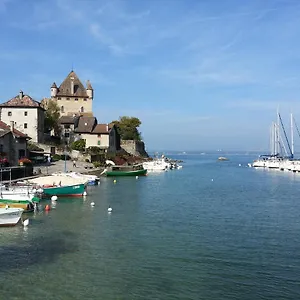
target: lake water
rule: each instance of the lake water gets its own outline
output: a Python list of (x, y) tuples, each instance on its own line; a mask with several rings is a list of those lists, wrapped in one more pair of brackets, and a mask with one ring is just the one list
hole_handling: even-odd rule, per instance
[[(48, 299), (62, 300), (75, 299), (214, 299), (300, 299), (300, 175), (287, 172), (259, 170), (247, 167), (247, 163), (252, 161), (253, 156), (228, 155), (230, 162), (216, 162), (217, 155), (184, 155), (175, 157), (184, 160), (183, 169), (137, 178), (117, 178), (115, 185), (112, 178), (101, 178), (101, 186), (89, 188), (90, 195), (84, 199), (62, 199), (47, 213), (43, 211), (28, 215), (31, 223), (26, 230), (21, 226), (0, 229), (0, 299)], [(109, 205), (114, 209), (109, 215), (107, 209)], [(96, 206), (89, 205), (93, 200)]]

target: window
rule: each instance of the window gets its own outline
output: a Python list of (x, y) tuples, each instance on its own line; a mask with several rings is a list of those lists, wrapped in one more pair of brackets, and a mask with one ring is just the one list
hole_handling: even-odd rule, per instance
[(75, 101), (78, 101), (78, 98), (75, 98)]
[(27, 116), (27, 111), (25, 111), (24, 114), (24, 116)]
[(2, 154), (3, 150), (3, 145), (1, 143), (0, 147), (0, 151)]
[(28, 128), (27, 127), (27, 123), (24, 123), (24, 129)]
[(99, 139), (97, 144), (100, 145), (101, 143)]
[(12, 112), (10, 110), (8, 113), (8, 116), (12, 116)]
[(80, 111), (83, 112), (84, 112), (84, 107), (81, 107)]
[(67, 96), (66, 100), (70, 100), (69, 96), (68, 98)]
[(101, 136), (101, 134), (96, 135), (98, 136), (99, 139)]
[(87, 98), (84, 98), (84, 101), (87, 101)]
[(61, 100), (61, 97), (58, 97), (58, 100)]
[(64, 106), (61, 106), (61, 112), (64, 113)]
[(64, 138), (69, 138), (70, 137), (70, 133), (69, 132), (65, 132), (64, 136), (66, 137)]

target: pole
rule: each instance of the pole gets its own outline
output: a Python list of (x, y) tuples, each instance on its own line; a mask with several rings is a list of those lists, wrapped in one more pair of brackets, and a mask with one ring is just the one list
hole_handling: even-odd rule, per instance
[(65, 159), (64, 170), (65, 174), (67, 172), (66, 159), (66, 144), (65, 147)]
[(292, 157), (291, 158), (295, 157), (294, 156), (294, 139), (293, 124), (293, 116), (291, 112), (291, 142), (292, 146), (291, 144), (292, 148), (291, 155)]

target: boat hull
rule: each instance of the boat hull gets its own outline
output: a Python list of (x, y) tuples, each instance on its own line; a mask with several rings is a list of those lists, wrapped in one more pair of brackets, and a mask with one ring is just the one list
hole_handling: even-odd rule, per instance
[(15, 226), (19, 221), (23, 212), (23, 209), (19, 208), (7, 208), (9, 209), (4, 208), (0, 208), (0, 226)]
[(148, 170), (143, 169), (141, 170), (133, 170), (129, 171), (123, 170), (117, 171), (119, 170), (109, 171), (106, 172), (106, 176), (141, 176), (146, 175), (147, 171)]
[(72, 197), (81, 196), (84, 194), (85, 188), (85, 184), (77, 184), (75, 185), (66, 186), (62, 186), (48, 187), (43, 189), (43, 192), (45, 196), (64, 196), (64, 197), (68, 196)]
[(24, 210), (24, 212), (30, 212), (34, 211), (34, 205), (31, 201), (23, 200), (18, 200), (4, 199), (0, 199), (0, 208), (6, 208), (7, 206), (10, 208), (20, 208)]

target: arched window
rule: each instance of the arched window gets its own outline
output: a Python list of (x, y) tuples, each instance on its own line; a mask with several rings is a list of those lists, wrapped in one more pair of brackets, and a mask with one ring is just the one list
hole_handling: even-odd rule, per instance
[(81, 110), (82, 114), (84, 111), (84, 107), (82, 106), (80, 110)]
[(61, 112), (64, 113), (64, 106), (61, 106)]

